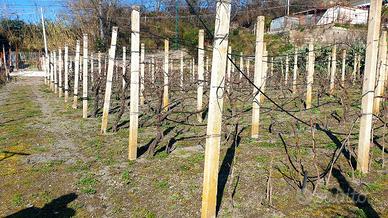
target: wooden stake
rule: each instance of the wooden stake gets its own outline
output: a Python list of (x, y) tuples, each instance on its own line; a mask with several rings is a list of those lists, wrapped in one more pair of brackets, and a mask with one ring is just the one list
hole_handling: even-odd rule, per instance
[(169, 87), (169, 48), (169, 42), (166, 38), (166, 40), (164, 40), (164, 83), (163, 102), (163, 107), (165, 111), (168, 111), (169, 101), (169, 93), (168, 95)]
[(372, 114), (375, 83), (376, 71), (377, 66), (378, 44), (379, 37), (380, 31), (381, 15), (382, 3), (380, 0), (371, 0), (371, 4), (369, 12), (368, 31), (366, 47), (365, 68), (363, 82), (361, 113), (360, 126), (357, 161), (357, 169), (364, 173), (368, 172), (369, 155), (371, 135), (373, 114)]
[(352, 83), (354, 86), (356, 79), (357, 65), (357, 54), (354, 54), (354, 63), (352, 75)]
[(59, 59), (58, 63), (59, 67), (58, 65), (58, 85), (59, 91), (58, 89), (59, 93), (58, 91), (59, 95), (59, 98), (61, 98), (63, 93), (62, 80), (62, 68), (63, 64), (62, 55), (62, 50), (60, 49), (58, 49), (58, 61)]
[(75, 50), (74, 73), (74, 93), (73, 104), (73, 108), (76, 109), (78, 105), (78, 88), (79, 74), (80, 56), (80, 44), (79, 40), (77, 40), (76, 51)]
[(144, 75), (145, 77), (144, 70), (145, 52), (145, 44), (143, 43), (141, 43), (140, 64), (140, 105), (143, 106), (144, 104), (145, 97), (144, 96), (145, 89), (144, 80)]
[(223, 97), (226, 65), (227, 61), (228, 39), (231, 7), (230, 0), (223, 0), (221, 1), (217, 1), (216, 9), (215, 30), (213, 48), (211, 82), (210, 89), (208, 121), (207, 126), (207, 133), (205, 153), (204, 176), (203, 182), (202, 203), (201, 217), (204, 218), (216, 217), (216, 208), (217, 182), (219, 163), (219, 159), (221, 136), (222, 108), (223, 110)]
[(84, 34), (83, 39), (83, 62), (82, 85), (82, 118), (86, 119), (87, 117), (88, 119), (88, 34)]
[(334, 92), (335, 83), (336, 73), (336, 45), (334, 45), (332, 49), (332, 55), (331, 62), (332, 62), (331, 66), (330, 83), (330, 88), (329, 93), (332, 95)]
[(112, 31), (111, 43), (109, 51), (109, 60), (106, 79), (106, 84), (104, 102), (102, 119), (101, 130), (101, 134), (105, 134), (107, 130), (109, 111), (110, 105), (110, 101), (112, 89), (112, 84), (114, 67), (115, 57), (116, 45), (117, 37), (118, 27), (114, 27), (113, 26)]
[[(131, 31), (132, 29), (131, 38), (131, 77), (130, 84), (131, 82), (130, 91), (130, 120), (129, 135), (128, 158), (130, 160), (135, 160), (137, 157), (137, 145), (138, 127), (139, 105), (139, 77), (140, 65), (139, 61), (140, 49), (140, 9), (137, 5), (132, 8), (131, 19)], [(168, 65), (169, 64), (165, 65), (165, 69), (168, 74)], [(168, 61), (168, 49), (167, 51), (167, 63)]]
[[(255, 86), (261, 88), (262, 82), (262, 66), (264, 46), (264, 29), (265, 17), (263, 16), (259, 16), (258, 18), (257, 16), (256, 29), (255, 57), (254, 74), (254, 82)], [(260, 98), (261, 94), (255, 87), (253, 91), (254, 98), (252, 108), (252, 118), (251, 137), (256, 139), (259, 137), (260, 103)]]
[(298, 70), (298, 50), (296, 47), (294, 55), (294, 59), (293, 76), (293, 93), (295, 94), (297, 91), (297, 78), (298, 72), (297, 74)]
[[(51, 52), (50, 59), (50, 65), (49, 63), (50, 67), (50, 90), (53, 91), (54, 91), (54, 82), (55, 84), (54, 77), (54, 61), (53, 52)], [(5, 65), (6, 67), (6, 64)]]
[(312, 104), (312, 100), (313, 82), (313, 78), (315, 65), (315, 61), (314, 46), (312, 40), (309, 44), (308, 61), (307, 82), (306, 101), (306, 109), (310, 109)]
[[(202, 109), (203, 91), (204, 71), (204, 30), (200, 29), (202, 30), (199, 30), (198, 52), (198, 68), (197, 73), (198, 71), (198, 76), (197, 85), (198, 83), (197, 90), (197, 111), (201, 111)], [(198, 122), (202, 122), (202, 113), (197, 113), (197, 118)]]
[(64, 70), (65, 76), (64, 80), (65, 84), (64, 83), (65, 98), (64, 100), (66, 104), (68, 101), (69, 90), (68, 73), (69, 64), (68, 55), (68, 47), (69, 46), (65, 45), (65, 46), (64, 50), (65, 49), (64, 66)]
[(377, 86), (375, 90), (375, 94), (373, 108), (373, 113), (377, 115), (378, 114), (380, 113), (380, 109), (381, 103), (384, 98), (385, 79), (386, 75), (387, 53), (387, 32), (383, 31), (380, 38), (379, 53), (379, 60), (378, 71), (379, 73), (377, 77)]

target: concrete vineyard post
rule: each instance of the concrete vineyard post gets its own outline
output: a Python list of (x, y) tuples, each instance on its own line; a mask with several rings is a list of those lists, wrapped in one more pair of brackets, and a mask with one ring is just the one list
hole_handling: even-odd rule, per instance
[(57, 94), (58, 92), (58, 77), (57, 72), (58, 74), (57, 65), (57, 56), (56, 51), (53, 52), (54, 68), (54, 93)]
[(80, 62), (80, 42), (78, 39), (76, 42), (76, 47), (75, 64), (75, 68), (74, 85), (74, 92), (73, 103), (72, 107), (75, 109), (77, 108), (78, 100), (78, 92), (79, 80)]
[(101, 57), (101, 52), (98, 52), (98, 76), (100, 77), (102, 72)]
[[(138, 127), (139, 105), (139, 85), (140, 75), (139, 76), (140, 67), (140, 11), (139, 7), (136, 6), (132, 8), (131, 17), (131, 66), (130, 70), (131, 74), (130, 87), (130, 119), (129, 134), (128, 157), (129, 160), (135, 160), (137, 157), (137, 145)], [(168, 64), (167, 66), (167, 72), (168, 70)]]
[(144, 73), (145, 67), (144, 63), (145, 59), (145, 44), (143, 43), (141, 43), (140, 64), (140, 105), (143, 106), (144, 104), (145, 96), (144, 98), (145, 92), (145, 75)]
[(64, 66), (64, 71), (65, 75), (64, 80), (64, 86), (65, 96), (64, 100), (67, 104), (68, 100), (69, 83), (68, 79), (69, 69), (68, 50), (68, 47), (69, 46), (65, 45), (65, 46), (64, 50), (65, 49)]
[(366, 48), (365, 67), (363, 82), (362, 96), (361, 113), (360, 126), (358, 147), (357, 164), (357, 169), (364, 173), (368, 173), (369, 159), (369, 154), (371, 139), (372, 122), (373, 114), (372, 115), (376, 72), (377, 65), (378, 59), (378, 46), (380, 30), (381, 16), (382, 4), (381, 0), (371, 0), (371, 4), (369, 12), (368, 29)]
[(151, 80), (152, 84), (155, 83), (155, 58), (153, 54), (151, 57)]
[(93, 86), (94, 80), (94, 57), (93, 53), (91, 53), (90, 58), (90, 78), (91, 86)]
[(183, 92), (183, 87), (184, 71), (184, 54), (182, 50), (180, 53), (180, 87), (182, 90)]
[(227, 68), (227, 92), (230, 92), (231, 84), (231, 72), (232, 64), (231, 60), (232, 56), (231, 57), (232, 50), (231, 46), (228, 47), (228, 51)]
[(111, 43), (109, 51), (109, 57), (108, 61), (109, 61), (108, 65), (105, 91), (104, 102), (102, 119), (101, 130), (101, 134), (105, 134), (107, 129), (109, 112), (110, 105), (110, 101), (112, 89), (112, 81), (113, 77), (114, 63), (116, 47), (117, 36), (118, 28), (113, 26), (112, 30), (112, 34)]
[(164, 76), (164, 82), (163, 101), (163, 107), (165, 111), (168, 111), (169, 99), (169, 93), (168, 95), (169, 89), (169, 42), (166, 38), (164, 41), (164, 68), (163, 72)]
[(356, 80), (357, 64), (357, 54), (354, 54), (354, 58), (353, 56), (354, 60), (353, 66), (352, 79), (352, 84), (354, 85)]
[(285, 66), (286, 64), (285, 69), (285, 83), (283, 84), (287, 85), (288, 84), (289, 70), (289, 56), (288, 54), (286, 55)]
[(58, 86), (59, 90), (58, 93), (59, 93), (58, 97), (61, 98), (63, 93), (62, 80), (62, 71), (63, 67), (62, 50), (60, 49), (58, 49), (58, 60), (59, 58), (58, 66), (59, 64), (58, 69)]
[[(199, 30), (198, 52), (198, 63), (197, 67), (198, 67), (197, 73), (198, 71), (197, 91), (197, 111), (201, 111), (202, 109), (203, 91), (204, 71), (204, 30), (200, 29), (202, 30)], [(198, 122), (202, 122), (202, 113), (197, 113), (197, 118)]]
[[(50, 81), (48, 80), (49, 76), (49, 68), (50, 68), (48, 52), (47, 40), (46, 36), (45, 23), (43, 14), (43, 10), (44, 9), (40, 8), (41, 13), (41, 17), (42, 27), (44, 43), (45, 51), (45, 84), (48, 85), (49, 85)], [(5, 52), (2, 53), (5, 55)], [(4, 51), (4, 46), (3, 49)], [(5, 65), (6, 67), (6, 64)]]
[(377, 115), (378, 114), (380, 113), (380, 109), (381, 103), (384, 98), (385, 79), (386, 75), (386, 71), (387, 67), (386, 68), (387, 60), (387, 32), (383, 31), (380, 38), (379, 53), (379, 58), (377, 81), (377, 85), (375, 90), (375, 94), (373, 106), (373, 113)]
[(310, 42), (309, 45), (308, 58), (308, 62), (307, 67), (308, 65), (307, 74), (307, 81), (306, 100), (306, 109), (310, 109), (312, 104), (312, 99), (313, 83), (313, 79), (315, 64), (315, 60), (314, 47), (313, 42)]
[[(244, 65), (243, 52), (240, 52), (240, 62), (239, 67), (242, 72), (244, 72)], [(242, 73), (239, 73), (239, 78), (241, 81), (242, 77)]]
[(222, 119), (223, 97), (225, 77), (225, 72), (227, 60), (228, 40), (231, 7), (230, 0), (224, 0), (222, 1), (217, 1), (216, 10), (215, 32), (214, 36), (212, 62), (211, 80), (209, 102), (209, 115), (207, 125), (207, 133), (205, 153), (204, 173), (202, 199), (201, 217), (204, 218), (216, 217), (217, 185), (217, 181), (219, 164), (219, 160), (221, 137), (221, 125)]
[(298, 68), (298, 49), (295, 49), (294, 58), (293, 76), (293, 88), (292, 88), (294, 95), (297, 91), (297, 78), (298, 74), (297, 76)]
[(345, 85), (345, 81), (346, 67), (346, 55), (347, 51), (345, 50), (346, 49), (342, 50), (342, 62), (341, 77), (341, 83), (343, 87)]
[(336, 45), (334, 45), (332, 49), (331, 67), (330, 80), (330, 86), (329, 93), (332, 94), (334, 93), (335, 82), (336, 76)]
[[(262, 82), (262, 64), (264, 45), (264, 24), (265, 20), (264, 16), (260, 16), (257, 18), (256, 27), (256, 31), (255, 54), (254, 77), (254, 82), (255, 86), (261, 88)], [(254, 96), (252, 108), (252, 118), (251, 137), (257, 139), (259, 136), (259, 130), (260, 108), (260, 97), (261, 95), (259, 91), (254, 88), (253, 93)]]
[(83, 36), (83, 97), (82, 95), (83, 103), (83, 118), (85, 119), (87, 118), (88, 104), (88, 36), (89, 35), (85, 34)]
[[(262, 67), (262, 83), (260, 87), (262, 92), (265, 92), (266, 85), (267, 79), (267, 74), (266, 67), (267, 69), (266, 62), (266, 57), (264, 57), (268, 55), (268, 53), (266, 49), (266, 43), (263, 43), (263, 50)], [(264, 95), (261, 94), (260, 97), (260, 104), (264, 104), (263, 103), (265, 99)]]

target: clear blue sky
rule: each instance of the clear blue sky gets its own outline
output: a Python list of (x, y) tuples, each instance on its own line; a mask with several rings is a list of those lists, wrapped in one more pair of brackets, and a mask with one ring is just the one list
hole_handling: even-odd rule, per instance
[[(40, 16), (40, 9), (42, 6), (46, 19), (54, 19), (59, 12), (64, 9), (64, 6), (67, 1), (65, 0), (0, 0), (0, 16), (4, 17), (13, 18), (18, 18), (28, 22), (39, 22)], [(126, 4), (141, 4), (148, 1), (148, 5), (151, 1), (149, 0), (122, 0), (121, 3)]]

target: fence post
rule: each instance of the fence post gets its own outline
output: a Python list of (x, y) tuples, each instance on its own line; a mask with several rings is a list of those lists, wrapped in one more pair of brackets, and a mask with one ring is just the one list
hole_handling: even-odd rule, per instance
[(371, 139), (372, 122), (373, 114), (372, 114), (374, 94), (376, 71), (377, 64), (378, 60), (378, 43), (380, 30), (382, 3), (380, 0), (371, 0), (371, 4), (369, 12), (368, 31), (366, 47), (365, 68), (363, 82), (362, 96), (361, 113), (360, 126), (357, 161), (357, 169), (364, 173), (368, 173), (369, 158), (369, 154)]
[[(129, 134), (128, 157), (129, 160), (135, 160), (137, 157), (137, 145), (138, 127), (139, 105), (139, 95), (140, 65), (140, 8), (137, 6), (133, 6), (131, 14), (131, 70), (131, 76), (130, 99), (130, 119)], [(168, 71), (168, 64), (167, 67), (167, 73)]]
[(108, 120), (110, 103), (110, 99), (112, 92), (112, 88), (113, 70), (115, 62), (116, 48), (117, 34), (118, 28), (113, 26), (112, 31), (112, 38), (110, 44), (108, 64), (108, 71), (106, 75), (105, 98), (104, 96), (104, 107), (102, 112), (101, 133), (104, 134), (106, 133), (106, 130), (108, 126)]
[(246, 60), (246, 69), (247, 77), (250, 78), (250, 63), (249, 56)]
[(217, 187), (218, 173), (221, 136), (221, 125), (222, 119), (223, 99), (225, 72), (227, 60), (228, 40), (231, 7), (230, 0), (218, 0), (216, 7), (216, 15), (215, 30), (213, 48), (211, 80), (209, 103), (209, 115), (207, 125), (207, 133), (205, 153), (204, 173), (202, 199), (202, 207), (201, 214), (202, 218), (216, 217)]
[(343, 87), (345, 85), (345, 81), (346, 67), (346, 55), (347, 51), (344, 49), (342, 52), (342, 62), (341, 77), (341, 83)]
[(65, 45), (65, 46), (64, 50), (65, 49), (64, 66), (64, 71), (65, 75), (64, 79), (65, 85), (64, 83), (65, 98), (64, 100), (66, 104), (68, 101), (68, 92), (69, 90), (68, 75), (69, 62), (68, 57), (68, 47), (69, 46)]
[(196, 80), (195, 69), (195, 58), (193, 57), (191, 62), (192, 66), (192, 74), (193, 82), (197, 81)]
[(80, 42), (78, 39), (76, 42), (76, 47), (75, 64), (75, 68), (74, 85), (74, 92), (73, 103), (72, 107), (75, 109), (77, 108), (78, 96), (79, 77), (80, 65)]
[(329, 93), (332, 95), (334, 92), (335, 83), (336, 75), (336, 49), (337, 51), (336, 46), (335, 44), (332, 49), (331, 67), (330, 82), (330, 88)]
[(308, 58), (307, 81), (306, 100), (306, 109), (310, 109), (312, 104), (312, 100), (313, 82), (313, 78), (315, 65), (315, 61), (314, 46), (313, 41), (312, 39), (310, 43), (309, 41)]
[[(204, 30), (202, 29), (200, 30), (199, 31), (198, 51), (198, 64), (197, 66), (198, 68), (197, 73), (198, 71), (197, 90), (197, 112), (202, 110), (203, 87), (204, 75)], [(197, 113), (197, 118), (198, 122), (202, 122), (202, 113)]]
[(379, 52), (379, 56), (378, 60), (379, 62), (378, 67), (378, 71), (376, 72), (379, 72), (377, 79), (377, 85), (375, 90), (375, 94), (373, 106), (373, 113), (377, 115), (378, 114), (380, 113), (380, 107), (381, 103), (384, 98), (385, 79), (386, 75), (387, 53), (387, 32), (383, 31), (380, 38)]
[(58, 97), (61, 98), (62, 96), (63, 91), (62, 88), (63, 88), (62, 85), (62, 68), (63, 64), (62, 55), (62, 51), (60, 47), (58, 50), (58, 60), (59, 58), (58, 65), (58, 86), (59, 90), (58, 94), (59, 93)]
[(145, 63), (144, 65), (145, 57), (145, 44), (143, 43), (141, 43), (140, 61), (140, 105), (142, 106), (144, 105), (145, 95), (145, 76), (144, 72), (145, 70)]
[(83, 36), (83, 118), (85, 119), (87, 118), (88, 104), (88, 36), (89, 35), (85, 34)]
[[(254, 82), (255, 86), (261, 88), (262, 82), (262, 64), (264, 45), (264, 26), (265, 20), (264, 16), (260, 16), (258, 17), (257, 18), (256, 27), (256, 31), (255, 54), (254, 77)], [(257, 139), (259, 136), (259, 129), (260, 107), (260, 97), (261, 95), (259, 91), (254, 88), (253, 93), (254, 96), (252, 108), (252, 118), (251, 137)]]
[(151, 79), (153, 85), (155, 82), (155, 58), (153, 54), (151, 57)]

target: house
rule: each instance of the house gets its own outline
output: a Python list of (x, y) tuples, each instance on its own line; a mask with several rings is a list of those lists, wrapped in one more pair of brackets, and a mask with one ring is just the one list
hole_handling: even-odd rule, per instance
[(287, 16), (282, 16), (284, 17), (279, 17), (272, 20), (270, 26), (270, 32), (272, 33), (281, 32), (294, 29), (298, 27), (299, 25), (299, 18), (295, 17)]
[(341, 6), (335, 6), (330, 8), (317, 8), (299, 12), (292, 15), (294, 16), (286, 16), (280, 17), (273, 19), (270, 25), (270, 32), (275, 33), (287, 31), (301, 27), (309, 27), (319, 25), (325, 25), (337, 23), (346, 24), (367, 24), (368, 18), (368, 10), (357, 8)]
[(317, 25), (325, 25), (334, 23), (349, 24), (367, 24), (368, 18), (368, 10), (361, 9), (348, 7), (340, 6), (336, 6), (326, 10), (326, 12), (325, 12), (317, 23)]

